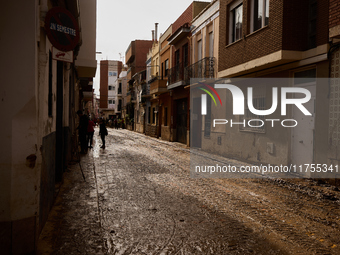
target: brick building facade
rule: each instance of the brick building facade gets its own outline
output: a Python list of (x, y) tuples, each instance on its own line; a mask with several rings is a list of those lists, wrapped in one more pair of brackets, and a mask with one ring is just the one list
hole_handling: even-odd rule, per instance
[[(263, 1), (247, 0), (220, 0), (219, 57), (218, 78), (244, 77), (251, 78), (288, 78), (277, 81), (276, 88), (296, 86), (289, 78), (308, 77), (314, 82), (298, 84), (310, 90), (315, 107), (309, 121), (314, 124), (307, 127), (304, 118), (295, 130), (280, 127), (273, 129), (266, 123), (261, 130), (255, 128), (221, 127), (212, 130), (209, 139), (203, 138), (202, 149), (217, 153), (229, 157), (233, 157), (253, 162), (263, 162), (277, 164), (295, 164), (316, 162), (321, 163), (327, 162), (327, 135), (328, 118), (325, 113), (328, 109), (328, 86), (326, 81), (317, 78), (328, 78), (329, 64), (327, 56), (329, 48), (328, 39), (328, 16), (329, 10), (328, 1), (315, 1), (303, 0), (299, 1), (287, 0), (282, 1), (268, 0)], [(254, 102), (264, 102), (262, 106), (266, 110), (271, 107), (273, 85), (264, 87), (254, 85)], [(222, 92), (221, 96), (226, 104), (223, 109), (219, 109), (219, 113), (213, 112), (216, 116), (222, 113), (230, 119), (241, 122), (248, 116), (233, 116), (228, 109), (232, 109), (230, 93)], [(299, 112), (293, 109), (288, 114), (288, 118), (297, 118)], [(282, 119), (279, 108), (271, 117), (278, 119)], [(243, 94), (247, 95), (247, 87), (241, 87)], [(257, 7), (259, 3), (263, 4), (261, 8), (262, 14)], [(212, 111), (216, 109), (212, 105)], [(300, 154), (303, 150), (306, 154)]]

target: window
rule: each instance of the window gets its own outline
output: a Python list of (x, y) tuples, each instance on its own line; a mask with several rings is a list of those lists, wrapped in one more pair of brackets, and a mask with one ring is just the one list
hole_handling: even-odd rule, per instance
[(164, 63), (161, 63), (161, 77), (162, 81), (163, 79), (164, 75), (163, 77), (164, 73)]
[(189, 55), (188, 48), (188, 44), (185, 44), (183, 47), (183, 66), (185, 67), (189, 65), (189, 57), (188, 53)]
[(117, 76), (117, 72), (111, 71), (109, 71), (109, 75), (107, 76)]
[[(245, 114), (242, 120), (246, 122), (244, 126), (240, 125), (240, 129), (246, 131), (251, 131), (264, 132), (265, 130), (265, 116), (261, 116), (253, 114), (249, 109), (247, 100), (245, 100)], [(266, 110), (266, 88), (264, 87), (255, 87), (253, 90), (253, 97), (252, 99), (253, 107), (258, 110)], [(251, 122), (247, 122), (251, 120)]]
[(167, 61), (166, 59), (164, 63), (165, 67), (165, 71), (164, 75), (167, 76), (168, 75), (169, 63), (168, 58)]
[(109, 104), (113, 104), (113, 100), (109, 100)]
[(317, 0), (309, 0), (309, 18), (308, 37), (308, 49), (311, 49), (316, 47), (316, 41), (317, 23)]
[(314, 68), (315, 69), (310, 69), (302, 71), (296, 72), (294, 74), (294, 85), (306, 83), (311, 83), (316, 81), (316, 69)]
[(118, 94), (121, 94), (122, 92), (122, 84), (120, 81), (118, 89)]
[(251, 32), (255, 31), (267, 25), (268, 25), (269, 15), (269, 0), (253, 0), (253, 7), (252, 5), (253, 10), (252, 12), (253, 18), (252, 20), (253, 24), (252, 28), (253, 30)]
[(115, 87), (113, 86), (109, 86), (109, 90), (115, 90)]
[(199, 40), (197, 43), (197, 61), (200, 61), (202, 58), (202, 40)]
[(175, 66), (179, 66), (180, 60), (180, 51), (178, 50), (176, 51), (175, 52)]
[(236, 1), (234, 4), (230, 5), (230, 38), (229, 42), (231, 43), (236, 41), (242, 38), (242, 34), (243, 14), (243, 3), (239, 1)]

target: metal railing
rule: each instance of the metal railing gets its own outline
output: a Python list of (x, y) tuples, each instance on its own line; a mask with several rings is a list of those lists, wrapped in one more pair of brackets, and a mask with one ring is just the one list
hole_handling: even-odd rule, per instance
[(185, 67), (184, 67), (182, 63), (179, 64), (168, 70), (168, 84), (172, 84), (182, 80), (187, 84), (189, 84), (191, 78), (214, 78), (215, 76), (215, 62), (216, 62), (214, 57), (207, 57), (189, 66)]
[(182, 80), (184, 79), (184, 70), (183, 65), (182, 63), (178, 63), (180, 64), (176, 65), (170, 69), (168, 69), (168, 84), (172, 84)]
[(207, 57), (185, 68), (184, 79), (188, 85), (190, 81), (190, 78), (214, 78), (215, 74), (215, 62), (216, 62), (214, 57)]

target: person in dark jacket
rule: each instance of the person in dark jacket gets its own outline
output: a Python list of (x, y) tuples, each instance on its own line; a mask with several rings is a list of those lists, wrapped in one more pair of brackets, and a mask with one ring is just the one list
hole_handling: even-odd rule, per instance
[(93, 148), (92, 146), (93, 140), (94, 130), (95, 124), (91, 119), (88, 121), (87, 138), (87, 142), (88, 148)]
[(105, 136), (109, 134), (108, 133), (106, 126), (106, 122), (101, 118), (99, 121), (99, 132), (101, 137), (102, 143), (102, 145), (103, 146), (99, 147), (105, 149)]
[(82, 111), (78, 109), (77, 114), (79, 117), (79, 125), (77, 129), (79, 130), (79, 139), (81, 147), (81, 154), (86, 154), (87, 152), (88, 147), (87, 144), (87, 137), (88, 122), (89, 120), (87, 115), (84, 115)]

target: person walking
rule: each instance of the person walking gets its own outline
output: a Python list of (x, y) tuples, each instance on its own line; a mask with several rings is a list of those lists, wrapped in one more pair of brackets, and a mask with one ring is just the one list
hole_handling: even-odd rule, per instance
[(116, 117), (114, 120), (114, 128), (117, 129), (118, 129), (118, 122)]
[(94, 128), (96, 124), (90, 119), (88, 123), (87, 136), (87, 142), (88, 148), (93, 148), (92, 145), (93, 142)]
[(89, 120), (87, 115), (84, 115), (82, 111), (78, 109), (77, 114), (79, 117), (79, 125), (77, 128), (79, 131), (79, 139), (81, 147), (81, 154), (86, 154), (88, 149), (86, 135), (87, 137), (88, 122)]
[(105, 149), (105, 136), (109, 134), (108, 133), (106, 126), (106, 122), (101, 118), (99, 121), (99, 131), (101, 138), (102, 142), (102, 146), (99, 148)]

